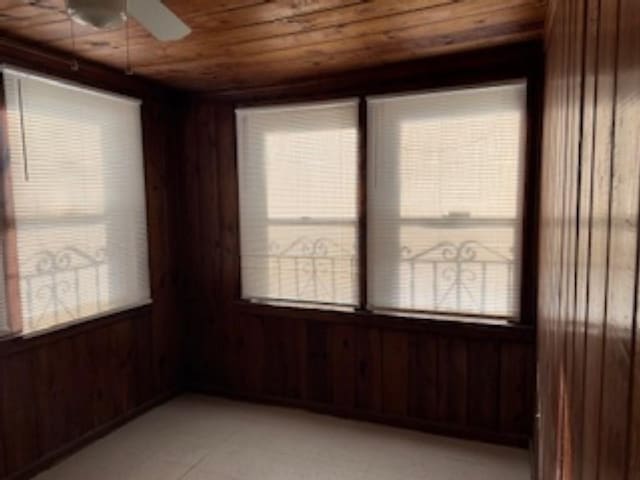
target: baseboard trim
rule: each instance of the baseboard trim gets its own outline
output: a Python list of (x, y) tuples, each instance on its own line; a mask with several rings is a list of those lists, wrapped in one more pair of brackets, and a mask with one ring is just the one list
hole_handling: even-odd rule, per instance
[[(241, 393), (213, 386), (196, 385), (185, 391), (255, 403), (302, 409), (313, 412), (342, 418), (369, 422), (445, 436), (521, 448), (529, 448), (531, 440), (528, 436), (502, 433), (466, 427), (459, 427), (430, 422), (412, 417), (402, 417), (367, 411), (345, 408), (297, 399), (291, 399), (272, 396)], [(48, 453), (26, 468), (8, 475), (4, 480), (26, 480), (47, 469), (89, 444), (106, 435), (135, 418), (185, 392), (181, 390), (175, 390), (161, 395), (139, 406), (119, 417), (93, 430), (57, 449)]]
[(97, 428), (92, 430), (72, 441), (55, 450), (49, 452), (32, 464), (21, 470), (10, 474), (5, 480), (26, 480), (31, 478), (54, 465), (60, 461), (100, 438), (105, 436), (116, 429), (137, 417), (157, 406), (164, 403), (182, 393), (181, 391), (176, 390), (162, 394), (147, 402)]
[(362, 410), (347, 408), (342, 408), (331, 405), (303, 400), (277, 397), (267, 395), (242, 393), (216, 386), (192, 385), (188, 390), (197, 393), (262, 404), (303, 409), (313, 412), (342, 418), (376, 423), (401, 428), (420, 431), (432, 434), (525, 449), (530, 448), (531, 439), (525, 435), (511, 434), (470, 427), (459, 427), (454, 425), (437, 423), (413, 417), (397, 416)]

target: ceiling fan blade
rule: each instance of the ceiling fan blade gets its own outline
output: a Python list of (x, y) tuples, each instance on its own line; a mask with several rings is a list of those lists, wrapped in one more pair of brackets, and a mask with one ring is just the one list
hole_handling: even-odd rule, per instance
[(179, 40), (189, 34), (192, 30), (186, 24), (159, 0), (127, 0), (127, 13), (134, 18), (158, 40), (163, 41)]

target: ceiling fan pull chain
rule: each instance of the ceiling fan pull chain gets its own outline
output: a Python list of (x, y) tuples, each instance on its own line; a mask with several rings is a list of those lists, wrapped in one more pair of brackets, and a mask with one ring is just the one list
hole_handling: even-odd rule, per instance
[(79, 64), (77, 59), (76, 50), (76, 43), (75, 34), (74, 21), (69, 17), (70, 31), (70, 35), (72, 47), (72, 57), (70, 66), (72, 71), (79, 71)]
[(130, 24), (130, 19), (126, 19), (124, 28), (125, 30), (125, 42), (126, 58), (125, 75), (133, 75), (133, 70), (131, 65), (130, 52), (130, 30), (129, 32)]

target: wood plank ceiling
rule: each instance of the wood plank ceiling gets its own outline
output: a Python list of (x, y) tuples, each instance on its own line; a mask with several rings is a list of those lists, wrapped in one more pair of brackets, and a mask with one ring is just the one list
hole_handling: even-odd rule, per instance
[[(131, 65), (135, 73), (181, 88), (212, 91), (263, 86), (441, 54), (533, 39), (541, 37), (546, 0), (165, 0), (166, 4), (192, 27), (193, 33), (182, 41), (159, 43), (133, 21), (129, 28)], [(0, 36), (23, 39), (75, 54), (79, 59), (89, 59), (122, 69), (126, 66), (126, 35), (124, 29), (105, 32), (76, 25), (74, 30), (75, 43), (71, 37), (71, 25), (64, 12), (64, 0), (0, 0)]]

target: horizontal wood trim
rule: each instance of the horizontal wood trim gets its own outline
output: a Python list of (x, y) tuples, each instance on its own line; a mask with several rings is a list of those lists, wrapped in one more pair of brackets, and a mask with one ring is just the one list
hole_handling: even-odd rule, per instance
[(41, 348), (44, 345), (52, 343), (71, 337), (80, 335), (104, 328), (112, 324), (132, 320), (143, 319), (149, 317), (151, 313), (152, 305), (144, 305), (142, 306), (98, 317), (93, 319), (75, 322), (65, 325), (59, 325), (51, 331), (41, 333), (35, 332), (26, 336), (20, 335), (12, 335), (5, 337), (0, 337), (0, 358), (25, 351), (25, 350)]
[(192, 390), (200, 393), (223, 397), (234, 400), (254, 402), (271, 405), (304, 409), (316, 413), (325, 414), (347, 419), (353, 419), (420, 431), (427, 433), (508, 446), (522, 448), (529, 448), (531, 440), (528, 435), (497, 433), (493, 430), (478, 428), (455, 427), (448, 423), (441, 423), (407, 417), (402, 415), (380, 414), (365, 410), (359, 410), (328, 405), (323, 403), (297, 400), (267, 395), (243, 394), (233, 390), (220, 388), (215, 386), (193, 385)]
[(74, 57), (66, 53), (26, 40), (4, 35), (0, 37), (0, 65), (5, 65), (17, 67), (69, 81), (113, 92), (136, 97), (142, 99), (165, 101), (178, 94), (178, 91), (146, 79), (134, 76), (126, 75), (124, 68), (117, 68), (109, 67), (90, 60), (78, 60), (78, 70), (73, 69)]
[(544, 64), (542, 42), (533, 40), (520, 42), (510, 45), (475, 50), (471, 52), (442, 54), (431, 58), (399, 62), (306, 79), (280, 82), (258, 87), (233, 88), (211, 92), (192, 94), (195, 102), (213, 101), (224, 102), (233, 102), (239, 106), (254, 106), (301, 101), (312, 101), (318, 99), (329, 99), (349, 96), (374, 95), (415, 90), (424, 90), (507, 80), (515, 78), (539, 77)]
[(374, 327), (400, 331), (451, 334), (465, 337), (506, 339), (531, 343), (535, 342), (535, 327), (531, 325), (503, 322), (487, 322), (459, 319), (417, 318), (400, 315), (382, 314), (371, 312), (365, 312), (356, 310), (346, 311), (289, 306), (281, 306), (242, 301), (236, 301), (234, 305), (234, 311), (236, 315), (249, 314), (256, 315), (266, 318), (288, 318), (358, 326)]

